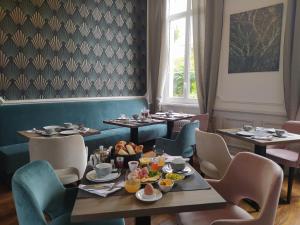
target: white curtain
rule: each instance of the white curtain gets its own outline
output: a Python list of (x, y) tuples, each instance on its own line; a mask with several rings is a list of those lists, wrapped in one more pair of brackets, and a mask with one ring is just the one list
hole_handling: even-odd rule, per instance
[(300, 0), (289, 0), (287, 8), (287, 19), (285, 31), (284, 48), (283, 67), (284, 89), (285, 104), (287, 115), (289, 120), (300, 120)]
[(198, 100), (201, 113), (209, 113), (211, 119), (215, 102), (217, 87), (218, 76), (220, 56), (222, 33), (224, 0), (192, 0), (193, 14), (193, 31), (194, 45), (195, 67), (195, 71), (197, 88)]
[(165, 81), (168, 64), (168, 49), (167, 14), (167, 0), (148, 0), (148, 63), (148, 68), (147, 72), (148, 76), (148, 100), (151, 105), (152, 111), (156, 111), (160, 110), (162, 100)]

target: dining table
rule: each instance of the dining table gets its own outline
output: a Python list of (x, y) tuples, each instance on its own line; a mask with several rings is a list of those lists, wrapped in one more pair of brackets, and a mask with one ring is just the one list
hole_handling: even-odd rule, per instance
[(139, 140), (138, 129), (142, 127), (154, 125), (164, 123), (164, 121), (151, 118), (143, 120), (141, 120), (127, 119), (129, 120), (123, 119), (118, 119), (104, 120), (103, 123), (117, 126), (129, 128), (130, 130), (130, 141), (137, 144), (139, 143)]
[[(34, 138), (37, 137), (62, 137), (67, 135), (61, 134), (58, 132), (55, 134), (50, 136), (46, 136), (42, 134), (40, 133), (42, 132), (37, 132), (34, 130), (25, 130), (21, 131), (18, 131), (17, 133), (22, 136), (28, 139)], [(89, 130), (82, 132), (84, 131), (79, 131), (78, 134), (83, 135), (81, 136), (85, 137), (93, 135), (100, 134), (101, 132), (99, 130), (91, 128), (87, 129)]]
[[(300, 135), (292, 133), (286, 132), (285, 135), (284, 135), (280, 137), (275, 134), (276, 133), (271, 131), (275, 129), (273, 128), (263, 128), (258, 130), (251, 131), (249, 135), (241, 135), (243, 130), (242, 128), (233, 128), (231, 129), (220, 129), (216, 130), (216, 132), (222, 135), (234, 138), (254, 144), (254, 152), (262, 156), (266, 156), (266, 149), (268, 145), (286, 144), (300, 142)], [(261, 132), (261, 130), (265, 130), (266, 134), (271, 138), (260, 138), (262, 134), (256, 135), (256, 132)], [(251, 132), (253, 132), (253, 135), (251, 135)]]
[(154, 114), (151, 114), (151, 118), (155, 119), (160, 120), (166, 121), (167, 125), (167, 138), (171, 139), (170, 138), (172, 137), (172, 133), (174, 125), (175, 122), (181, 120), (185, 120), (190, 119), (196, 116), (197, 115), (192, 114), (180, 113), (174, 113), (162, 112), (158, 112)]
[[(95, 221), (103, 219), (110, 219), (134, 217), (136, 225), (151, 225), (151, 216), (161, 214), (171, 214), (183, 212), (198, 211), (202, 210), (222, 208), (226, 206), (226, 200), (212, 187), (202, 177), (192, 166), (187, 164), (193, 169), (194, 173), (188, 177), (176, 184), (174, 186), (171, 191), (163, 194), (162, 198), (157, 201), (149, 202), (145, 202), (138, 200), (135, 194), (127, 193), (124, 188), (105, 197), (101, 197), (95, 194), (90, 193), (83, 190), (79, 189), (77, 195), (71, 215), (71, 222), (76, 223), (91, 221)], [(86, 179), (82, 179), (82, 183), (95, 185), (92, 183), (87, 183)], [(120, 177), (121, 180), (125, 178)], [(155, 184), (152, 185), (157, 188)]]

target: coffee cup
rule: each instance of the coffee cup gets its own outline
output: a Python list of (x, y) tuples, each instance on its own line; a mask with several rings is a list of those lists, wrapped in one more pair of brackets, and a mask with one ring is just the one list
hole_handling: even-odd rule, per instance
[(249, 131), (253, 129), (253, 126), (249, 125), (245, 125), (247, 124), (243, 125), (243, 129), (246, 131)]
[(129, 161), (128, 164), (129, 168), (131, 172), (137, 169), (139, 164), (139, 162), (137, 161)]
[(180, 158), (174, 158), (176, 159), (172, 160), (170, 164), (173, 171), (176, 172), (184, 170), (185, 166), (186, 163), (184, 159)]
[(108, 163), (102, 163), (98, 164), (95, 166), (96, 176), (98, 178), (99, 178), (109, 175), (112, 171), (112, 164)]
[(45, 133), (48, 135), (50, 135), (54, 133), (55, 131), (55, 129), (53, 128), (47, 128), (46, 130), (45, 128)]
[(68, 122), (63, 124), (66, 129), (67, 127), (67, 129), (72, 127), (73, 124)]
[(278, 137), (282, 137), (285, 133), (285, 130), (281, 129), (275, 129), (275, 132)]

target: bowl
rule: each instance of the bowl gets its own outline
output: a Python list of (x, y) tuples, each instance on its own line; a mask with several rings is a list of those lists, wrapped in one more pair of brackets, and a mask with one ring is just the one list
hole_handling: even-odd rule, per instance
[(171, 173), (167, 173), (165, 177), (166, 179), (170, 179), (174, 181), (174, 183), (177, 183), (183, 180), (185, 177), (183, 174)]
[(172, 169), (173, 169), (174, 172), (176, 172), (184, 170), (184, 169), (186, 165), (186, 163), (184, 159), (180, 158), (174, 158), (176, 159), (172, 160), (170, 164)]
[(70, 128), (74, 125), (73, 124), (68, 122), (63, 124), (65, 128)]
[(165, 192), (169, 192), (172, 188), (174, 185), (174, 181), (171, 179), (161, 179), (158, 183), (158, 185), (161, 191)]
[(97, 178), (100, 178), (105, 176), (111, 173), (112, 171), (112, 164), (108, 163), (99, 163), (101, 164), (97, 164), (95, 167), (96, 175)]
[(275, 129), (275, 132), (278, 137), (280, 137), (284, 135), (286, 131), (282, 129)]

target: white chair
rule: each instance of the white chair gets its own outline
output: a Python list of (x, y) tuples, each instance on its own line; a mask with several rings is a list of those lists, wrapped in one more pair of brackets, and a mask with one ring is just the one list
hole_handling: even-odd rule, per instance
[(47, 160), (52, 166), (63, 184), (69, 184), (81, 180), (84, 174), (87, 164), (87, 153), (83, 137), (79, 135), (71, 135), (73, 136), (59, 137), (39, 137), (30, 139), (29, 144), (30, 161), (39, 160)]
[(196, 129), (196, 145), (197, 155), (199, 159), (200, 169), (202, 173), (213, 179), (221, 179), (224, 175), (232, 159), (226, 144), (224, 140), (220, 135), (212, 133), (205, 132), (200, 130), (201, 129)]

